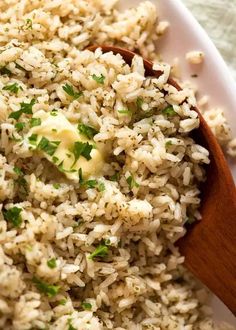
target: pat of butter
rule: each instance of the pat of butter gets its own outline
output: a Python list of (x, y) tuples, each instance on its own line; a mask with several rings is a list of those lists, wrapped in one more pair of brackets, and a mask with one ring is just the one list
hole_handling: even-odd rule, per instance
[(75, 142), (80, 142), (94, 144), (94, 142), (87, 139), (78, 132), (77, 128), (72, 125), (63, 114), (58, 112), (51, 114), (41, 110), (34, 114), (34, 118), (40, 118), (42, 123), (38, 126), (32, 127), (26, 137), (29, 138), (33, 134), (37, 134), (37, 145), (43, 136), (50, 141), (59, 141), (60, 143), (56, 149), (55, 153), (51, 156), (42, 150), (41, 151), (45, 158), (52, 162), (57, 166), (62, 163), (63, 171), (68, 178), (75, 181), (79, 181), (78, 172), (81, 168), (84, 179), (92, 175), (98, 175), (102, 168), (104, 163), (102, 152), (97, 147), (92, 149), (90, 155), (92, 159), (88, 160), (81, 155), (78, 160), (74, 163), (75, 159), (73, 154), (71, 151), (73, 148)]

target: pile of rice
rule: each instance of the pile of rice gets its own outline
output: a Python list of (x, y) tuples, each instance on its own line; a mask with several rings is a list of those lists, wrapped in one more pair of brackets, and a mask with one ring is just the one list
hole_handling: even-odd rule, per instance
[[(141, 57), (135, 57), (131, 66), (127, 65), (120, 55), (103, 54), (99, 48), (95, 53), (83, 49), (92, 44), (114, 44), (139, 51), (143, 56), (155, 59), (155, 43), (168, 25), (164, 22), (157, 23), (157, 13), (155, 7), (149, 2), (142, 3), (136, 8), (121, 13), (115, 9), (116, 0), (5, 0), (0, 2), (0, 121), (1, 125), (0, 186), (1, 215), (0, 222), (0, 328), (19, 330), (37, 329), (78, 330), (100, 330), (104, 329), (129, 330), (160, 329), (179, 330), (211, 330), (216, 328), (211, 318), (211, 310), (207, 305), (208, 293), (183, 267), (184, 260), (173, 243), (186, 232), (186, 224), (201, 218), (198, 209), (200, 203), (198, 186), (205, 178), (203, 165), (209, 163), (209, 152), (189, 137), (189, 133), (200, 125), (197, 113), (190, 109), (197, 104), (193, 92), (188, 87), (179, 92), (167, 83), (171, 68), (168, 64), (155, 63), (155, 69), (160, 69), (164, 73), (157, 79), (145, 78)], [(71, 180), (49, 161), (32, 150), (26, 149), (22, 141), (29, 130), (29, 124), (32, 114), (22, 113), (19, 119), (8, 118), (24, 104), (31, 104), (33, 114), (40, 110), (51, 112), (54, 108), (74, 124), (82, 123), (96, 129), (93, 143), (101, 145), (106, 152), (103, 169), (99, 177), (91, 177), (90, 180), (99, 180), (101, 188), (81, 185), (79, 181)], [(75, 100), (62, 89), (67, 84), (83, 94)], [(20, 214), (13, 219), (7, 216), (11, 210), (20, 210)], [(99, 249), (103, 249), (103, 254), (92, 257)], [(94, 80), (94, 76), (103, 77), (102, 81)]]

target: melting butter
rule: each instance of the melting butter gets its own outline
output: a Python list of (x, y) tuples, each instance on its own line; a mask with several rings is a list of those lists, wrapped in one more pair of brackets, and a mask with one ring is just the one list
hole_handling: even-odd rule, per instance
[(32, 127), (27, 135), (27, 139), (33, 134), (37, 134), (37, 145), (43, 136), (50, 141), (56, 141), (60, 142), (54, 154), (51, 156), (42, 150), (41, 152), (45, 158), (46, 158), (57, 166), (60, 164), (63, 171), (68, 178), (75, 181), (79, 181), (78, 172), (81, 168), (84, 179), (90, 176), (94, 176), (99, 175), (104, 164), (102, 152), (97, 146), (93, 148), (90, 154), (91, 158), (89, 161), (81, 155), (78, 160), (74, 163), (75, 159), (73, 154), (71, 151), (73, 148), (75, 142), (80, 142), (87, 143), (94, 145), (94, 142), (89, 140), (78, 132), (77, 128), (70, 123), (64, 115), (59, 112), (52, 113), (48, 113), (42, 110), (40, 110), (34, 114), (33, 118), (40, 118), (42, 123), (38, 126)]

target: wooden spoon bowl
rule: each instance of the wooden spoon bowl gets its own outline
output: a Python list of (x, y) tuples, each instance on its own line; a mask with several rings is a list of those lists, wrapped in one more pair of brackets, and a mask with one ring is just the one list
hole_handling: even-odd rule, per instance
[[(222, 151), (214, 135), (199, 111), (195, 109), (198, 112), (200, 120), (200, 127), (196, 131), (195, 139), (202, 145), (209, 150), (211, 163), (206, 167), (207, 175), (207, 181), (202, 185), (201, 210), (202, 220), (191, 226), (186, 235), (177, 242), (181, 252), (185, 257), (185, 266), (198, 278), (227, 305), (232, 312), (236, 315), (236, 188), (229, 168)], [(115, 54), (120, 54), (129, 65), (136, 53), (118, 47), (104, 46), (94, 46), (87, 49), (94, 51), (99, 47), (104, 52), (112, 52)], [(160, 72), (153, 70), (153, 65), (149, 60), (144, 60), (145, 72), (146, 76), (160, 76)], [(168, 79), (170, 84), (181, 90), (180, 86), (172, 79)]]

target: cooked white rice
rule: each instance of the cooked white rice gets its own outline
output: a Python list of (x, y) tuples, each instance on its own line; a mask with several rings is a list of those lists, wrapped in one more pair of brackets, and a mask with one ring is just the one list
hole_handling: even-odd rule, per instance
[[(154, 43), (167, 27), (165, 22), (157, 23), (157, 11), (150, 2), (141, 3), (137, 8), (121, 13), (113, 8), (118, 1), (92, 0), (5, 0), (0, 2), (0, 64), (1, 68), (0, 85), (1, 126), (0, 185), (1, 216), (0, 227), (0, 328), (19, 330), (37, 329), (80, 330), (116, 329), (139, 330), (145, 329), (208, 330), (217, 329), (211, 318), (211, 310), (205, 305), (209, 295), (183, 267), (184, 260), (173, 243), (186, 232), (185, 223), (200, 219), (198, 208), (200, 203), (198, 184), (205, 179), (203, 165), (209, 163), (208, 151), (191, 139), (188, 134), (200, 124), (197, 115), (191, 108), (196, 102), (193, 92), (187, 88), (179, 92), (167, 83), (171, 68), (165, 64), (155, 64), (164, 72), (159, 79), (145, 79), (142, 59), (136, 56), (130, 68), (119, 55), (103, 54), (100, 49), (93, 53), (82, 49), (91, 44), (113, 43), (138, 51), (146, 57), (154, 59)], [(29, 104), (34, 98), (37, 102), (31, 107), (34, 115), (40, 110), (49, 113), (55, 108), (72, 124), (82, 123), (97, 129), (93, 142), (106, 154), (101, 173), (88, 179), (98, 181), (101, 186), (90, 188), (77, 180), (71, 180), (47, 159), (24, 143), (29, 130), (29, 121), (33, 115), (23, 113), (19, 119), (8, 118), (25, 104)], [(5, 214), (14, 208), (20, 210), (21, 222), (17, 224)], [(83, 92), (82, 96), (74, 100), (63, 88), (68, 83), (74, 90)], [(106, 250), (103, 256), (90, 258), (100, 244)], [(93, 76), (105, 78), (99, 83)], [(172, 110), (170, 116), (166, 111), (167, 107)], [(230, 147), (235, 151), (235, 143)]]

